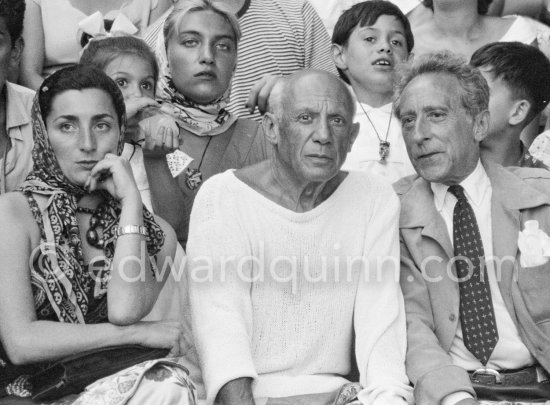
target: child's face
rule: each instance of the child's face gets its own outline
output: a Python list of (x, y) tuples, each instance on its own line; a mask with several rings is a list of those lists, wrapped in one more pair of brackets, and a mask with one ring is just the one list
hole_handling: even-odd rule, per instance
[(361, 87), (367, 90), (387, 91), (391, 92), (395, 75), (395, 67), (406, 60), (408, 56), (404, 25), (395, 17), (390, 15), (381, 15), (373, 25), (367, 26), (357, 26), (351, 34), (346, 45), (342, 47), (341, 56), (337, 61), (337, 66), (344, 71), (354, 88)]
[(134, 55), (122, 55), (108, 64), (104, 70), (107, 75), (114, 80), (119, 87), (123, 95), (125, 100), (136, 97), (145, 97), (154, 99), (155, 86), (154, 73), (153, 68), (149, 62), (144, 59)]
[(509, 126), (509, 121), (517, 100), (505, 82), (499, 78), (495, 78), (493, 74), (489, 72), (489, 68), (482, 67), (479, 69), (489, 85), (490, 95), (488, 108), (490, 115), (488, 137), (497, 136), (502, 135), (504, 130)]

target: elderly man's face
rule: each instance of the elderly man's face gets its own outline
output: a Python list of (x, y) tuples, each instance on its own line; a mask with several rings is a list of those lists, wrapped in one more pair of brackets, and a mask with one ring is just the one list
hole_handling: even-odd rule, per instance
[(473, 119), (462, 105), (460, 98), (460, 85), (456, 77), (446, 74), (435, 74), (431, 73), (418, 76), (409, 83), (402, 93), (400, 100), (400, 118), (402, 126), (402, 131), (410, 159), (418, 174), (428, 181), (446, 184), (458, 184), (473, 171), (479, 158), (479, 142), (485, 134), (480, 120), (487, 120), (487, 115), (483, 112)]
[(304, 181), (320, 182), (329, 180), (339, 172), (357, 134), (358, 126), (353, 124), (352, 106), (349, 98), (346, 94), (346, 90), (336, 79), (327, 81), (325, 77), (312, 74), (301, 78), (291, 89), (292, 93), (286, 99), (283, 117), (279, 120), (280, 124), (280, 136), (278, 142), (278, 155), (281, 162), (292, 170), (299, 180)]

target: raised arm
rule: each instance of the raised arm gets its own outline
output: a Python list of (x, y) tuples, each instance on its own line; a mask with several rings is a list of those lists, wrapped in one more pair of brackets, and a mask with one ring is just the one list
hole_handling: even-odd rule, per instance
[[(108, 286), (108, 314), (110, 322), (120, 325), (130, 325), (140, 320), (151, 310), (166, 279), (170, 273), (170, 267), (173, 263), (176, 246), (176, 238), (173, 229), (163, 220), (156, 218), (164, 233), (165, 237), (164, 245), (156, 257), (156, 261), (153, 265), (149, 259), (145, 236), (135, 230), (118, 236), (112, 263), (111, 277)], [(89, 190), (104, 189), (120, 202), (121, 210), (119, 221), (119, 228), (124, 228), (133, 226), (144, 227), (143, 204), (128, 161), (118, 156), (107, 154), (103, 160), (97, 163), (91, 172)], [(105, 180), (99, 182), (99, 178), (107, 173), (109, 174)]]
[(34, 90), (37, 90), (43, 80), (42, 73), (44, 61), (45, 43), (41, 11), (41, 7), (33, 0), (26, 0), (26, 7), (24, 19), (23, 36), (25, 46), (22, 53), (20, 80), (21, 84)]
[(40, 233), (24, 197), (17, 193), (8, 193), (0, 198), (0, 284), (0, 340), (11, 362), (15, 364), (28, 364), (56, 360), (65, 356), (92, 349), (125, 344), (139, 344), (150, 347), (170, 348), (175, 355), (180, 353), (180, 336), (181, 326), (176, 322), (140, 323), (125, 327), (117, 326), (107, 323), (89, 325), (83, 324), (72, 324), (53, 321), (42, 321), (37, 318), (31, 284), (29, 261), (31, 254), (39, 245)]

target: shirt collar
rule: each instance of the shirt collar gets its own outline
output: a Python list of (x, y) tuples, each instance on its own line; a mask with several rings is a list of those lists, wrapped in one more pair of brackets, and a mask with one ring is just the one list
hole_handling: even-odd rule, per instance
[[(479, 159), (476, 167), (472, 173), (464, 180), (460, 184), (464, 189), (467, 197), (469, 201), (477, 206), (480, 206), (486, 193), (490, 188), (490, 181)], [(434, 194), (434, 200), (437, 211), (441, 211), (443, 207), (449, 186), (439, 183), (431, 183), (431, 188)]]
[(31, 123), (30, 113), (25, 106), (13, 84), (9, 82), (5, 82), (6, 106), (6, 125), (8, 130), (9, 136), (18, 139), (22, 139), (20, 131), (11, 131), (9, 130), (24, 125)]

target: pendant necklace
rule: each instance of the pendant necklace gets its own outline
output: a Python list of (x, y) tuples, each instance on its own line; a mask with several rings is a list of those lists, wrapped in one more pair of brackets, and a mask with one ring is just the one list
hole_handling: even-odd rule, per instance
[(209, 139), (207, 143), (203, 152), (197, 168), (187, 168), (185, 172), (185, 182), (187, 186), (190, 190), (194, 190), (198, 188), (202, 183), (202, 174), (200, 170), (205, 155), (213, 136), (209, 136)]
[(99, 213), (99, 209), (94, 209), (83, 207), (77, 206), (77, 212), (83, 213), (90, 214), (89, 228), (86, 233), (86, 239), (89, 244), (94, 247), (98, 249), (103, 250), (104, 244), (103, 238), (100, 238), (98, 233), (96, 229), (100, 222)]
[(370, 124), (374, 130), (377, 137), (379, 141), (379, 147), (380, 163), (386, 163), (386, 159), (390, 152), (390, 142), (386, 139), (388, 139), (392, 116), (393, 114), (393, 108), (390, 112), (390, 116), (387, 129), (384, 140), (380, 136), (376, 128), (365, 110), (360, 102), (358, 103), (366, 116)]

